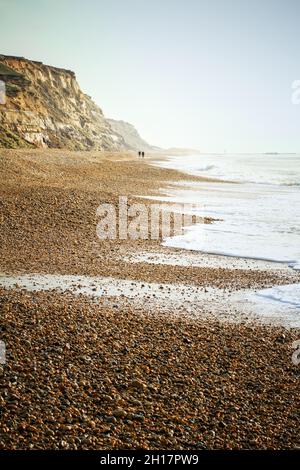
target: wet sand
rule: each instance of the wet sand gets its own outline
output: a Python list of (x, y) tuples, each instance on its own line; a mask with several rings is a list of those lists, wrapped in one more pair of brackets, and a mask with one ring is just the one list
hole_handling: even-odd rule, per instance
[[(119, 195), (127, 195), (129, 203), (140, 202), (139, 196), (162, 196), (164, 187), (187, 180), (187, 175), (176, 171), (158, 168), (153, 165), (157, 154), (142, 161), (134, 154), (116, 154), (85, 152), (0, 150), (1, 193), (0, 270), (12, 284), (0, 287), (1, 338), (7, 345), (7, 363), (1, 368), (1, 417), (0, 448), (5, 449), (28, 448), (78, 448), (105, 449), (114, 448), (177, 449), (214, 448), (293, 448), (299, 446), (299, 368), (291, 363), (292, 343), (297, 338), (299, 330), (259, 324), (249, 311), (247, 317), (236, 307), (227, 306), (228, 296), (275, 285), (299, 282), (299, 274), (272, 263), (227, 259), (161, 247), (160, 240), (98, 240), (96, 233), (96, 210), (101, 202), (117, 204)], [(106, 295), (93, 296), (74, 288), (68, 292), (31, 290), (21, 283), (20, 275), (41, 275), (90, 276), (104, 279)], [(215, 300), (216, 291), (225, 293), (218, 313)], [(88, 286), (95, 294), (100, 287), (96, 283)], [(176, 303), (170, 293), (177, 294)], [(188, 177), (193, 182), (201, 178)]]

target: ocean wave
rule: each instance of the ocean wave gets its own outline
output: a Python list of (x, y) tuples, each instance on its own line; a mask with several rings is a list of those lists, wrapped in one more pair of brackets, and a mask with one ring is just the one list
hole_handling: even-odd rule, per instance
[(293, 284), (291, 285), (279, 286), (275, 286), (271, 288), (261, 290), (256, 293), (257, 296), (262, 297), (267, 300), (284, 304), (288, 304), (289, 306), (298, 310), (300, 307), (300, 284)]
[(234, 175), (230, 178), (221, 175), (217, 175), (219, 176), (213, 177), (222, 181), (235, 183), (244, 184), (252, 184), (265, 186), (269, 186), (278, 187), (276, 186), (285, 187), (300, 187), (300, 183), (298, 182), (284, 182), (277, 180), (278, 181), (274, 180), (273, 181), (269, 180), (263, 180), (245, 179), (241, 177), (240, 176), (236, 177)]
[(203, 167), (197, 168), (196, 171), (208, 171), (213, 169), (217, 167), (216, 166), (212, 164), (208, 165), (207, 165)]

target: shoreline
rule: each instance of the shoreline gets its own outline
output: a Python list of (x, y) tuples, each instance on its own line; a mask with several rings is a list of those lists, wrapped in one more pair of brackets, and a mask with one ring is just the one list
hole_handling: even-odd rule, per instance
[[(0, 432), (0, 449), (98, 449), (135, 448), (222, 449), (294, 448), (298, 446), (299, 370), (291, 361), (292, 342), (298, 339), (298, 330), (246, 321), (246, 317), (234, 323), (222, 322), (216, 310), (211, 317), (204, 312), (215, 309), (214, 303), (203, 305), (203, 295), (218, 289), (229, 297), (246, 291), (299, 281), (299, 273), (268, 262), (255, 263), (251, 260), (233, 259), (162, 247), (159, 240), (99, 241), (96, 236), (96, 209), (100, 202), (116, 203), (119, 194), (127, 194), (129, 202), (141, 202), (135, 195), (156, 196), (164, 186), (188, 179), (184, 173), (155, 167), (131, 154), (108, 154), (96, 152), (32, 151), (0, 150), (0, 167), (3, 183), (1, 190), (1, 271), (13, 276), (30, 274), (77, 275), (74, 286), (78, 294), (53, 290), (31, 292), (22, 288), (22, 283), (11, 290), (0, 287), (1, 337), (7, 347), (7, 364), (0, 368), (0, 381), (6, 393), (0, 398), (3, 409)], [(108, 292), (96, 299), (83, 295), (77, 284), (84, 288), (84, 277), (115, 278), (115, 290), (108, 284), (101, 287)], [(187, 311), (186, 296), (201, 296), (196, 306), (199, 316), (177, 315)], [(90, 285), (91, 294), (101, 288), (94, 280)], [(122, 288), (124, 281), (131, 294), (127, 298)], [(183, 295), (178, 305), (169, 294), (178, 296)], [(173, 266), (162, 262), (161, 256), (173, 261)], [(175, 265), (184, 255), (187, 265)], [(147, 257), (137, 262), (131, 261), (140, 254)], [(156, 304), (148, 300), (154, 294), (159, 297)], [(136, 288), (140, 302), (132, 302)], [(167, 304), (167, 309), (161, 309), (160, 299)], [(32, 285), (38, 288), (39, 279), (33, 279)], [(236, 306), (231, 313), (239, 319)], [(149, 290), (149, 284), (155, 284), (155, 290)], [(196, 176), (192, 181), (204, 181)]]
[[(182, 254), (188, 257), (192, 254), (202, 259), (214, 259), (219, 267), (228, 268), (228, 272), (232, 274), (237, 267), (242, 267), (241, 271), (258, 270), (267, 273), (263, 278), (267, 280), (273, 265), (275, 277), (270, 276), (268, 286), (275, 281), (279, 263), (266, 260), (236, 257), (163, 246), (161, 237), (157, 240), (148, 239), (144, 240), (111, 240), (99, 241), (96, 235), (96, 211), (98, 204), (102, 202), (116, 204), (118, 195), (123, 194), (128, 197), (128, 204), (142, 201), (147, 205), (156, 202), (155, 198), (159, 197), (164, 201), (164, 189), (187, 179), (194, 182), (213, 181), (206, 178), (191, 176), (176, 170), (160, 168), (152, 165), (158, 158), (166, 158), (166, 156), (153, 154), (146, 160), (138, 159), (133, 153), (77, 152), (54, 150), (41, 151), (15, 150), (1, 150), (0, 166), (4, 178), (1, 224), (1, 270), (12, 274), (30, 272), (97, 275), (103, 273), (102, 267), (93, 258), (104, 254), (114, 257), (119, 265), (126, 252), (138, 254), (142, 251), (167, 253), (176, 256)], [(287, 273), (285, 283), (300, 277), (282, 263), (282, 274)], [(40, 258), (35, 261), (31, 250), (26, 253), (27, 257), (20, 258), (26, 247), (21, 238), (34, 245), (30, 246)], [(192, 281), (186, 269), (180, 276), (180, 280)], [(61, 245), (57, 242), (62, 241), (61, 232), (68, 240)], [(116, 274), (115, 263), (111, 263), (112, 275)], [(212, 262), (205, 266), (205, 261), (201, 267), (212, 268)], [(46, 256), (47, 249), (51, 251), (51, 256)], [(123, 272), (128, 267), (125, 262)], [(9, 255), (4, 251), (10, 249)]]

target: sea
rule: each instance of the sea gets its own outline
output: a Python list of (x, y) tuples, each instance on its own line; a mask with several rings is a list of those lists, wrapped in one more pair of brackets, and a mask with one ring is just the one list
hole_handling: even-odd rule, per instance
[[(300, 270), (300, 154), (228, 154), (207, 154), (183, 156), (171, 156), (159, 163), (161, 167), (177, 169), (187, 173), (187, 181), (179, 183), (167, 192), (167, 199), (174, 202), (195, 204), (197, 215), (215, 218), (214, 223), (194, 225), (185, 229), (183, 234), (165, 239), (163, 245), (225, 256), (265, 260), (282, 263), (295, 270)], [(300, 313), (300, 283), (287, 286), (275, 286), (260, 293), (274, 302), (285, 304)], [(194, 182), (188, 181), (188, 175), (197, 175), (212, 181)]]

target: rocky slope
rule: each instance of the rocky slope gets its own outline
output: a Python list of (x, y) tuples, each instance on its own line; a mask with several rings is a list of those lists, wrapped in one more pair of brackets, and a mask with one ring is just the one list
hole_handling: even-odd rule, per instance
[(109, 150), (136, 149), (133, 138), (128, 143), (121, 134), (116, 131), (105, 117), (101, 109), (93, 102), (91, 98), (82, 92), (76, 80), (74, 72), (46, 65), (20, 57), (0, 55), (0, 147), (16, 148), (29, 146), (63, 148), (75, 150)]
[(131, 148), (140, 150), (149, 151), (154, 150), (154, 147), (150, 146), (144, 139), (142, 139), (138, 132), (133, 125), (127, 122), (121, 120), (107, 119), (112, 128), (118, 135), (122, 136), (125, 141)]

